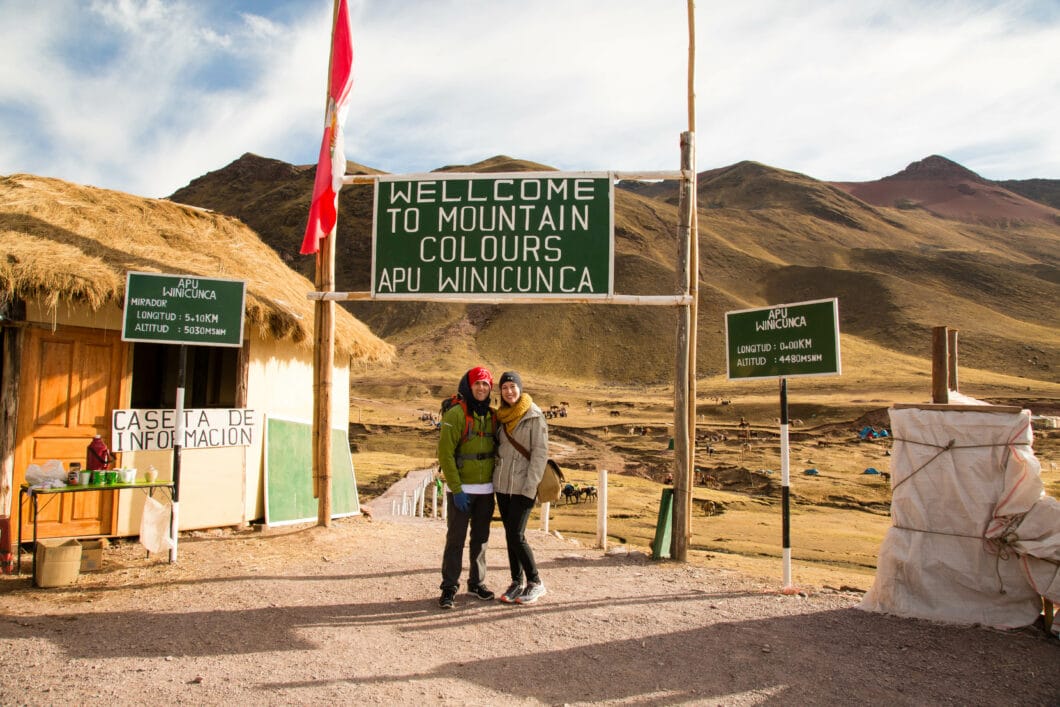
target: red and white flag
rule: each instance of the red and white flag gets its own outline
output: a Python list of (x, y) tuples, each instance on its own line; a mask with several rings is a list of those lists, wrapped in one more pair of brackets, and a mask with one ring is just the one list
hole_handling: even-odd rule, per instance
[(347, 0), (339, 0), (332, 40), (328, 100), (324, 131), (319, 156), (309, 216), (300, 254), (312, 254), (318, 252), (321, 239), (328, 237), (335, 227), (337, 216), (338, 195), (345, 172), (345, 161), (342, 128), (346, 118), (349, 98), (353, 82), (353, 56), (352, 29)]

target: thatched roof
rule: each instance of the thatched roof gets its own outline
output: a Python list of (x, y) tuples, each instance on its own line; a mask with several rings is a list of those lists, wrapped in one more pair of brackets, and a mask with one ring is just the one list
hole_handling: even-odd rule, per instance
[[(0, 177), (0, 298), (34, 300), (54, 309), (60, 302), (83, 303), (96, 311), (107, 305), (122, 306), (127, 271), (156, 272), (246, 280), (246, 330), (256, 329), (261, 338), (289, 340), (311, 350), (313, 345), (313, 303), (305, 297), (315, 285), (286, 266), (275, 252), (242, 222), (219, 214), (163, 200), (152, 199), (25, 174)], [(391, 360), (394, 350), (344, 309), (336, 307), (335, 353), (363, 360)]]

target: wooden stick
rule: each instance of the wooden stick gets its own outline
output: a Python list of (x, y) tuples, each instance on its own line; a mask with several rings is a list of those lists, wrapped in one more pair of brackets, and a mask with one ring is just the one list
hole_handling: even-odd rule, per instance
[(307, 292), (307, 299), (314, 300), (345, 301), (401, 301), (438, 302), (454, 304), (468, 303), (481, 304), (570, 304), (574, 303), (591, 304), (613, 304), (667, 306), (688, 306), (692, 300), (689, 294), (671, 295), (613, 295), (596, 297), (580, 296), (545, 296), (539, 295), (502, 297), (494, 295), (456, 295), (405, 293), (372, 297), (372, 292)]
[(958, 337), (959, 331), (955, 329), (948, 329), (948, 389), (954, 391), (959, 391), (958, 380)]
[(947, 327), (933, 327), (932, 344), (932, 403), (945, 404), (949, 402), (948, 391), (948, 382), (949, 378), (947, 374), (948, 355), (947, 350)]
[(925, 403), (893, 403), (891, 409), (914, 409), (948, 411), (957, 411), (1010, 414), (1015, 413), (1019, 413), (1023, 408), (1019, 406), (1005, 405), (945, 404)]
[[(677, 181), (688, 178), (689, 174), (683, 171), (612, 171), (608, 173), (614, 181), (626, 180), (649, 181)], [(492, 178), (499, 177), (499, 172), (487, 175), (477, 172), (462, 173), (458, 172), (447, 172), (442, 175), (435, 173), (412, 174), (400, 175), (401, 179), (414, 180), (431, 180), (459, 178), (460, 176), (479, 177), (488, 176)], [(343, 180), (343, 185), (356, 184), (375, 184), (380, 178), (394, 175), (344, 175)], [(526, 176), (525, 173), (513, 173), (517, 176)], [(557, 177), (565, 175), (561, 172), (556, 172)]]
[[(689, 401), (689, 361), (694, 358), (694, 350), (690, 349), (692, 325), (691, 306), (681, 306), (678, 317), (674, 389), (674, 494), (671, 545), (671, 558), (684, 563), (687, 559), (690, 508), (688, 492), (691, 482), (689, 471), (690, 461), (694, 455), (694, 438), (690, 438), (689, 409), (696, 401)], [(692, 180), (684, 180), (681, 185), (679, 199), (679, 215), (677, 259), (677, 286), (681, 294), (688, 294), (691, 277), (690, 269), (690, 238), (692, 214)], [(691, 134), (686, 132), (681, 135), (681, 163), (683, 169), (691, 163)]]
[[(13, 298), (5, 305), (0, 305), (0, 313), (5, 325), (2, 334), (2, 350), (0, 350), (0, 380), (2, 380), (2, 392), (0, 406), (0, 485), (6, 486), (6, 492), (0, 492), (0, 498), (4, 499), (5, 505), (0, 507), (0, 516), (10, 516), (12, 512), (12, 502), (15, 496), (14, 477), (14, 460), (18, 415), (19, 387), (21, 372), (22, 353), (27, 333), (24, 327), (7, 326), (16, 322), (24, 322), (26, 316), (24, 300)], [(15, 522), (22, 523), (22, 518), (18, 517)]]

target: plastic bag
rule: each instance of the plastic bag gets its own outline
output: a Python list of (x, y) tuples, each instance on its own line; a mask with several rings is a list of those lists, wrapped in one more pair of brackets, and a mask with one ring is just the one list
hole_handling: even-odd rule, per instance
[(28, 485), (33, 486), (39, 485), (45, 480), (40, 465), (36, 464), (29, 464), (25, 474), (25, 478)]
[(153, 498), (148, 497), (144, 506), (140, 529), (140, 542), (148, 551), (157, 553), (167, 551), (173, 547), (172, 541), (169, 536), (170, 524), (170, 506), (164, 505)]
[(49, 460), (42, 466), (35, 464), (28, 465), (25, 477), (28, 485), (32, 487), (42, 488), (61, 487), (66, 486), (66, 473), (60, 460)]

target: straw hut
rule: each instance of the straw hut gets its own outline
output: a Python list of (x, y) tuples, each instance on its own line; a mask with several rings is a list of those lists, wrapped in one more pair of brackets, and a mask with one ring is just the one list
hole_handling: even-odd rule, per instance
[[(86, 461), (86, 448), (96, 434), (111, 443), (113, 410), (158, 410), (174, 408), (178, 345), (124, 342), (121, 333), (127, 272), (151, 272), (246, 281), (246, 295), (242, 347), (189, 346), (184, 406), (191, 409), (217, 408), (250, 411), (255, 429), (248, 446), (186, 448), (181, 455), (180, 530), (239, 525), (263, 518), (263, 420), (272, 417), (310, 421), (313, 414), (313, 303), (305, 297), (315, 286), (288, 266), (241, 221), (193, 207), (24, 174), (0, 177), (0, 319), (3, 349), (0, 453), (8, 485), (6, 502), (12, 514), (20, 513), (10, 491), (19, 488), (28, 466), (56, 459), (66, 464)], [(138, 535), (144, 494), (132, 489), (99, 493), (62, 494), (38, 517), (41, 537)], [(336, 309), (332, 425), (346, 429), (349, 411), (349, 367), (351, 362), (388, 361), (394, 350), (343, 309)], [(153, 464), (165, 480), (172, 466), (172, 451), (125, 451), (117, 461), (121, 466), (145, 469)]]

